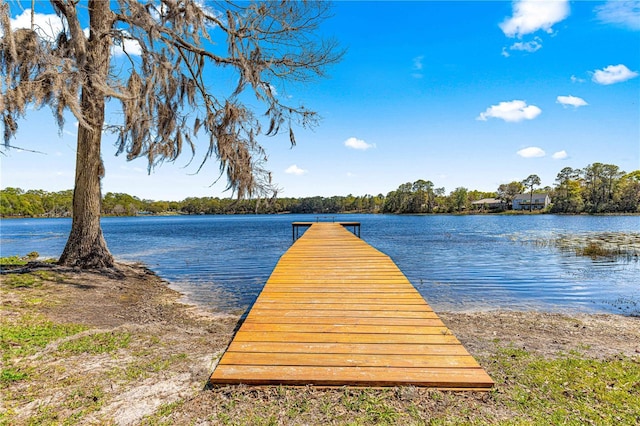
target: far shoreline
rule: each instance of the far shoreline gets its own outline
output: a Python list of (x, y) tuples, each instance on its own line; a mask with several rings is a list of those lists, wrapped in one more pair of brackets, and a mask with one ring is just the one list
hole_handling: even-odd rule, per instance
[[(503, 216), (536, 216), (541, 215), (546, 216), (589, 217), (608, 217), (629, 216), (631, 217), (640, 216), (640, 212), (628, 212), (594, 213), (583, 212), (577, 213), (562, 213), (518, 211), (504, 211), (502, 212), (478, 212), (422, 213), (410, 213), (352, 212), (324, 213), (299, 213), (285, 212), (263, 213), (237, 213), (191, 214), (175, 212), (167, 212), (155, 214), (113, 215), (102, 215), (101, 218), (108, 218), (177, 217), (225, 216), (262, 216), (285, 215), (319, 216), (352, 215), (393, 216)], [(70, 215), (53, 216), (47, 215), (40, 216), (0, 216), (0, 220), (33, 219), (73, 219)]]

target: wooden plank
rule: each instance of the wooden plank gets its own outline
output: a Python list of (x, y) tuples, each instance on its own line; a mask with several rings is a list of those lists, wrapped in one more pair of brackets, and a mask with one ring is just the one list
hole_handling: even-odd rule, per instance
[(419, 293), (395, 285), (395, 291), (393, 285), (365, 284), (354, 285), (347, 281), (344, 283), (338, 281), (328, 281), (326, 287), (322, 288), (320, 284), (316, 283), (310, 284), (299, 283), (296, 285), (289, 285), (285, 286), (277, 285), (273, 288), (263, 289), (259, 297), (266, 295), (273, 297), (282, 296), (302, 296), (299, 293), (308, 298), (321, 297), (326, 295), (335, 296), (333, 293), (343, 294), (356, 293), (363, 297), (369, 294), (376, 295), (380, 297), (387, 297), (404, 298), (409, 297), (424, 300)]
[(405, 290), (390, 291), (386, 290), (382, 291), (373, 289), (367, 292), (362, 289), (358, 291), (348, 290), (327, 289), (327, 291), (321, 291), (309, 289), (297, 289), (297, 291), (289, 291), (285, 292), (270, 288), (261, 294), (261, 298), (307, 298), (316, 300), (322, 298), (328, 298), (335, 297), (336, 293), (341, 296), (346, 296), (358, 298), (359, 300), (374, 299), (378, 299), (383, 298), (387, 300), (398, 299), (415, 299), (422, 300), (421, 296), (416, 292)]
[(431, 308), (423, 301), (421, 302), (417, 301), (413, 303), (392, 305), (388, 303), (358, 303), (354, 302), (344, 303), (333, 303), (309, 301), (300, 301), (296, 303), (281, 301), (274, 302), (260, 301), (260, 304), (255, 304), (261, 309), (302, 309), (311, 311), (316, 309), (327, 310), (342, 310), (366, 312), (373, 311), (396, 311), (400, 312), (405, 311), (423, 312), (428, 308), (428, 312), (432, 312)]
[(341, 386), (345, 385), (362, 386), (398, 386), (409, 385), (454, 389), (487, 389), (493, 383), (491, 379), (482, 369), (458, 368), (399, 368), (371, 367), (320, 367), (298, 366), (283, 366), (276, 369), (268, 366), (247, 366), (229, 365), (222, 369), (216, 369), (214, 383), (223, 384), (242, 383), (250, 385), (260, 385), (264, 384), (305, 385), (311, 383), (322, 386)]
[(378, 386), (415, 385), (461, 390), (466, 389), (485, 390), (493, 386), (491, 379), (453, 335), (389, 257), (375, 249), (338, 224), (314, 223), (280, 259), (261, 293), (210, 378), (211, 384), (273, 384), (339, 386), (343, 385)]
[(379, 326), (402, 326), (417, 327), (424, 326), (445, 328), (444, 323), (438, 318), (425, 319), (423, 318), (392, 318), (388, 317), (378, 318), (346, 317), (316, 316), (309, 317), (302, 312), (298, 316), (276, 317), (270, 315), (259, 315), (251, 314), (245, 319), (245, 323), (264, 324), (272, 325), (275, 324), (312, 324), (335, 325), (356, 325)]
[(343, 310), (339, 309), (333, 310), (325, 310), (317, 309), (313, 310), (305, 309), (267, 309), (262, 306), (255, 306), (248, 315), (247, 318), (260, 317), (275, 317), (282, 318), (293, 317), (297, 318), (302, 317), (308, 318), (321, 317), (332, 317), (347, 318), (351, 317), (362, 318), (373, 318), (406, 319), (418, 318), (429, 319), (438, 319), (438, 315), (431, 311), (420, 310), (416, 311), (378, 310), (367, 310), (366, 312), (351, 310)]
[(228, 351), (237, 352), (271, 352), (282, 353), (345, 354), (384, 354), (407, 355), (469, 355), (465, 348), (458, 344), (415, 344), (399, 343), (395, 344), (383, 343), (371, 343), (367, 344), (359, 343), (320, 343), (310, 342), (306, 343), (292, 342), (243, 342), (234, 340), (229, 346)]
[(309, 297), (299, 296), (297, 297), (292, 295), (291, 297), (279, 296), (274, 297), (264, 293), (258, 301), (262, 303), (277, 303), (281, 301), (285, 301), (289, 303), (304, 303), (306, 302), (318, 304), (355, 303), (360, 302), (375, 305), (395, 304), (398, 305), (419, 305), (420, 298), (415, 297), (405, 297), (389, 298), (376, 295), (360, 296), (356, 294), (332, 294), (324, 296)]
[(361, 367), (418, 368), (446, 368), (450, 367), (477, 368), (478, 364), (472, 356), (468, 355), (414, 355), (404, 354), (400, 355), (394, 354), (338, 354), (316, 353), (294, 353), (254, 352), (247, 354), (241, 352), (227, 351), (226, 356), (220, 361), (220, 365), (261, 365), (284, 366), (313, 366), (340, 367), (357, 366)]
[(315, 333), (347, 333), (390, 334), (401, 334), (405, 335), (414, 334), (422, 335), (435, 334), (445, 334), (449, 332), (447, 328), (443, 326), (405, 326), (383, 325), (345, 325), (332, 323), (328, 324), (310, 324), (306, 323), (296, 324), (285, 324), (275, 323), (267, 324), (251, 322), (244, 322), (242, 328), (244, 332), (292, 332)]
[(341, 278), (334, 280), (328, 280), (324, 278), (317, 278), (303, 280), (297, 279), (269, 279), (270, 288), (293, 290), (306, 287), (312, 288), (319, 287), (326, 289), (336, 288), (345, 290), (354, 289), (380, 288), (383, 289), (397, 289), (401, 286), (405, 285), (407, 279), (361, 279), (357, 279), (345, 280)]
[(433, 334), (429, 335), (425, 334), (389, 334), (353, 333), (322, 333), (300, 332), (249, 332), (245, 331), (241, 328), (236, 334), (233, 341), (258, 342), (299, 342), (303, 343), (307, 342), (324, 343), (389, 343), (426, 344), (461, 344), (454, 335)]

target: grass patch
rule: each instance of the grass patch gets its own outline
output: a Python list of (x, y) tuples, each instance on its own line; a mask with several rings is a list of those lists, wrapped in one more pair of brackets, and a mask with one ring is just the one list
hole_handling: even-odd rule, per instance
[(85, 330), (85, 326), (73, 324), (57, 324), (35, 315), (26, 315), (21, 318), (19, 323), (7, 321), (0, 321), (0, 349), (2, 349), (2, 360), (8, 360), (15, 357), (22, 357), (32, 355), (53, 341), (73, 335)]
[(37, 276), (31, 273), (26, 273), (24, 274), (10, 274), (4, 277), (2, 281), (3, 285), (4, 285), (10, 288), (31, 288), (38, 287), (42, 284), (42, 280)]
[(64, 353), (75, 355), (85, 353), (94, 355), (97, 354), (110, 353), (128, 347), (131, 339), (131, 333), (104, 332), (106, 333), (98, 333), (84, 336), (64, 342), (58, 346), (58, 350)]
[(357, 413), (362, 421), (367, 424), (394, 424), (401, 415), (396, 408), (390, 405), (390, 396), (388, 391), (382, 392), (371, 391), (367, 389), (346, 389), (341, 399), (342, 404), (349, 412)]
[(14, 382), (20, 381), (27, 378), (29, 375), (28, 373), (19, 368), (10, 367), (8, 368), (3, 368), (0, 372), (0, 387), (4, 387), (4, 385)]
[(39, 287), (46, 281), (59, 283), (64, 282), (64, 276), (47, 271), (41, 270), (42, 271), (37, 271), (22, 273), (11, 273), (3, 275), (2, 282), (3, 285), (11, 289), (24, 288), (34, 288)]
[(26, 265), (29, 261), (35, 261), (39, 257), (39, 253), (34, 251), (29, 253), (25, 256), (19, 256), (17, 255), (5, 257), (0, 257), (0, 266), (22, 266)]
[(497, 357), (497, 363), (504, 371), (503, 385), (508, 385), (498, 398), (511, 408), (521, 413), (523, 420), (529, 421), (533, 424), (636, 424), (640, 419), (640, 358), (617, 357), (605, 360), (585, 358), (575, 351), (552, 360), (517, 349), (504, 349)]
[(57, 324), (36, 316), (25, 315), (20, 318), (19, 322), (0, 321), (0, 351), (2, 355), (3, 366), (0, 372), (0, 388), (5, 388), (16, 382), (30, 379), (34, 371), (33, 367), (20, 363), (19, 358), (30, 356), (35, 354), (53, 341), (73, 335), (85, 329), (83, 326), (71, 324)]

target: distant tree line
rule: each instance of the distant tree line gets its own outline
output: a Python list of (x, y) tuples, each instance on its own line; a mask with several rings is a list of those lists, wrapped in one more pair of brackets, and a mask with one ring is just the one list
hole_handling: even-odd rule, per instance
[(553, 195), (553, 205), (550, 212), (561, 213), (578, 213), (582, 212), (597, 213), (631, 213), (640, 211), (640, 170), (629, 173), (620, 170), (618, 166), (609, 164), (595, 163), (583, 169), (573, 169), (567, 166), (559, 172), (556, 178), (556, 185)]
[(431, 181), (419, 180), (412, 183), (409, 182), (401, 185), (395, 190), (387, 194), (382, 209), (383, 213), (409, 214), (428, 213), (446, 213), (463, 212), (469, 210), (473, 201), (496, 196), (495, 192), (483, 192), (462, 187), (458, 187), (447, 195), (444, 188), (435, 188)]
[[(202, 214), (260, 214), (287, 213), (306, 213), (329, 214), (358, 212), (363, 213), (381, 213), (385, 198), (382, 194), (375, 196), (357, 196), (349, 195), (345, 196), (265, 199), (239, 199), (208, 197), (190, 197), (180, 201), (162, 201), (146, 200), (124, 193), (109, 193), (102, 198), (102, 214), (108, 216), (123, 216), (173, 214), (197, 215)], [(9, 187), (0, 191), (0, 217), (66, 217), (72, 214), (72, 191), (50, 192), (39, 190), (25, 190)]]
[(49, 217), (62, 217), (70, 215), (72, 208), (72, 204), (73, 190), (68, 190), (57, 192), (49, 192), (41, 190), (32, 190), (24, 191), (19, 188), (8, 187), (0, 191), (0, 216)]
[[(555, 187), (536, 188), (541, 184), (538, 175), (531, 175), (522, 180), (500, 185), (495, 192), (485, 192), (459, 187), (447, 194), (444, 187), (436, 188), (431, 181), (421, 179), (411, 183), (405, 183), (386, 195), (343, 196), (263, 199), (239, 199), (208, 197), (190, 197), (180, 201), (163, 201), (145, 200), (123, 193), (107, 193), (102, 199), (102, 211), (103, 215), (120, 216), (167, 214), (258, 214), (291, 213), (327, 214), (348, 213), (383, 213), (406, 214), (437, 213), (457, 213), (474, 211), (474, 201), (492, 198), (501, 200), (505, 210), (509, 210), (516, 195), (523, 193), (547, 192), (553, 201), (546, 212), (557, 213), (640, 213), (640, 169), (630, 173), (622, 172), (617, 165), (594, 163), (582, 169), (564, 168), (557, 174)], [(49, 192), (40, 190), (25, 190), (9, 187), (0, 191), (0, 217), (63, 217), (72, 215), (72, 191)]]

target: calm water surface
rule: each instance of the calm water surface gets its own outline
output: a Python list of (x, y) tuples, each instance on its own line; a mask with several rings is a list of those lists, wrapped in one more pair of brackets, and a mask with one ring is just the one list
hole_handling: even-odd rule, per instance
[[(539, 243), (567, 235), (582, 236), (600, 232), (640, 233), (640, 217), (605, 217), (541, 215), (533, 216), (403, 216), (381, 215), (319, 215), (320, 220), (346, 220), (362, 222), (362, 238), (392, 258), (435, 310), (463, 311), (492, 309), (640, 313), (640, 262), (636, 259), (596, 260), (561, 251), (553, 245)], [(141, 261), (186, 295), (187, 300), (217, 311), (243, 311), (255, 300), (279, 258), (291, 244), (291, 221), (316, 221), (317, 215), (258, 215), (254, 216), (199, 216), (104, 218), (102, 224), (108, 246), (117, 259), (125, 261)], [(38, 251), (43, 257), (58, 257), (62, 251), (71, 226), (69, 219), (17, 219), (0, 221), (0, 247), (2, 256)]]

